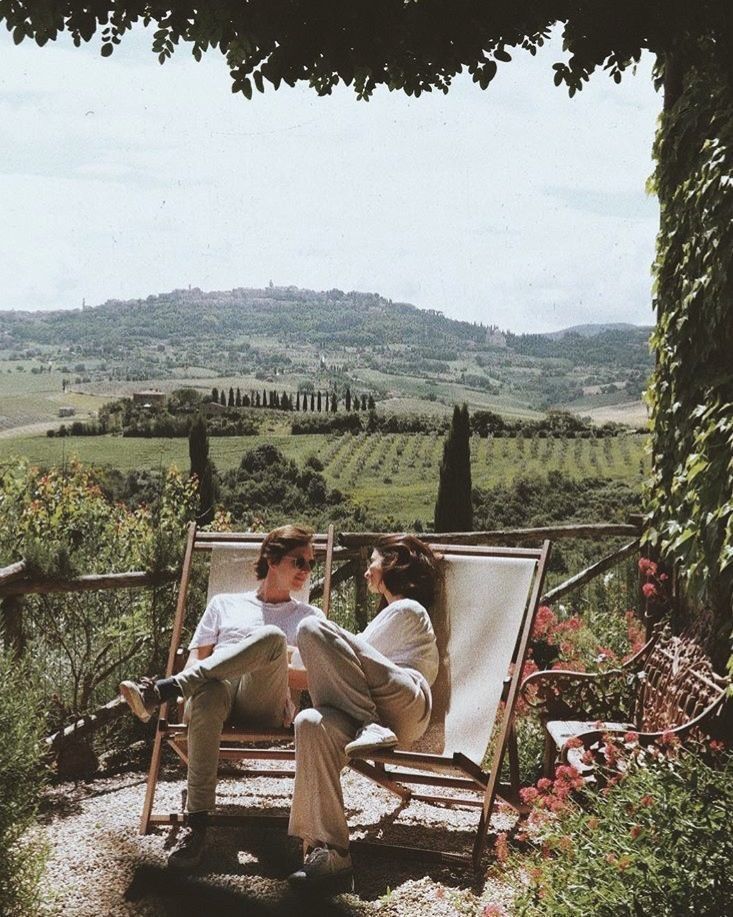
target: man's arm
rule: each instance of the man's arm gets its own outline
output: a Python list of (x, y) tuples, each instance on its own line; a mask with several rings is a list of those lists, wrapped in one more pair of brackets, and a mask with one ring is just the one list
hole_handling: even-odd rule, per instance
[(184, 669), (189, 669), (198, 662), (208, 657), (213, 653), (215, 646), (214, 644), (200, 646), (190, 650), (189, 655), (184, 666)]

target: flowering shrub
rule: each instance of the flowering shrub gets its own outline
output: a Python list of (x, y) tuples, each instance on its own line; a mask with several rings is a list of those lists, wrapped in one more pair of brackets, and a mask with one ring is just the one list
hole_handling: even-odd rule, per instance
[(522, 794), (534, 807), (520, 841), (532, 837), (533, 851), (522, 857), (513, 852), (509, 862), (523, 888), (514, 906), (516, 915), (607, 915), (628, 914), (683, 915), (733, 913), (733, 891), (728, 878), (733, 846), (729, 823), (733, 799), (733, 760), (718, 743), (706, 747), (706, 759), (681, 749), (671, 736), (651, 748), (640, 749), (635, 733), (603, 741), (626, 759), (626, 771), (610, 777), (603, 793), (583, 790), (577, 772), (559, 768), (554, 781), (542, 781)]
[[(176, 565), (180, 559), (186, 524), (195, 511), (195, 484), (172, 468), (164, 477), (155, 507), (142, 504), (133, 509), (107, 498), (100, 474), (73, 461), (66, 467), (46, 471), (17, 462), (0, 467), (0, 507), (4, 522), (0, 535), (0, 564), (25, 558), (33, 572), (50, 578), (133, 570), (159, 570)], [(68, 717), (86, 711), (92, 703), (109, 700), (128, 667), (145, 671), (160, 663), (172, 618), (173, 584), (153, 590), (123, 590), (29, 596), (24, 601), (24, 625), (29, 659), (36, 660), (47, 695), (53, 697), (49, 709), (49, 726), (56, 727)]]

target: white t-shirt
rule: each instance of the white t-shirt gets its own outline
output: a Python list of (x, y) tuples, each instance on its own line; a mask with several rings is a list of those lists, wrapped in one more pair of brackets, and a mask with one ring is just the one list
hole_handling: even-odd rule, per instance
[(361, 635), (364, 640), (397, 665), (413, 669), (420, 673), (426, 680), (429, 686), (433, 684), (438, 674), (439, 657), (435, 635), (429, 616), (425, 608), (415, 600), (407, 598), (394, 601), (382, 610), (369, 624)]
[(319, 608), (295, 600), (279, 603), (267, 603), (258, 598), (255, 591), (241, 593), (225, 593), (214, 596), (209, 603), (195, 631), (188, 649), (211, 645), (219, 646), (238, 643), (255, 629), (264, 625), (275, 625), (285, 633), (288, 645), (295, 645), (297, 626), (302, 619), (311, 615), (326, 617)]

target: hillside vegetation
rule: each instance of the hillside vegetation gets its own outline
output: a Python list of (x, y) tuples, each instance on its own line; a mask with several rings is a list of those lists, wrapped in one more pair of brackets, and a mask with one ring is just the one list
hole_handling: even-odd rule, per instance
[(215, 292), (187, 289), (125, 302), (114, 300), (93, 308), (50, 312), (0, 312), (0, 430), (54, 419), (60, 405), (70, 405), (85, 415), (111, 397), (128, 394), (140, 387), (158, 387), (169, 392), (185, 383), (206, 392), (214, 385), (255, 389), (264, 385), (287, 391), (329, 389), (342, 394), (346, 387), (372, 393), (383, 410), (426, 410), (449, 413), (454, 403), (466, 401), (471, 409), (493, 409), (507, 415), (530, 417), (556, 406), (588, 414), (603, 406), (637, 404), (651, 365), (647, 345), (649, 329), (630, 326), (602, 328), (595, 334), (570, 330), (561, 337), (514, 334), (491, 325), (453, 320), (434, 310), (425, 310), (367, 293), (272, 287)]

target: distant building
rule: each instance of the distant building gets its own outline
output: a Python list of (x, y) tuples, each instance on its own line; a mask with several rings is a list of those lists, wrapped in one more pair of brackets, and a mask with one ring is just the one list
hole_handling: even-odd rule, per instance
[(141, 404), (145, 407), (161, 406), (165, 404), (166, 394), (158, 390), (144, 390), (133, 393), (133, 403), (137, 404)]
[(204, 411), (206, 415), (217, 415), (226, 412), (227, 408), (223, 405), (218, 402), (210, 402), (204, 402)]
[(74, 416), (76, 412), (75, 408), (71, 406), (63, 406), (59, 408), (58, 415), (60, 417), (67, 417)]

